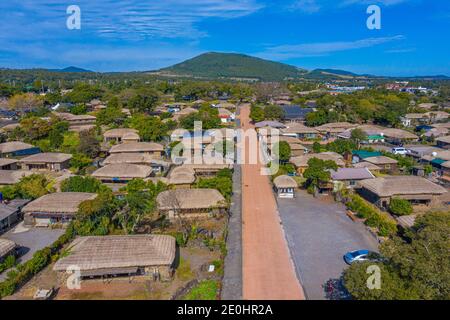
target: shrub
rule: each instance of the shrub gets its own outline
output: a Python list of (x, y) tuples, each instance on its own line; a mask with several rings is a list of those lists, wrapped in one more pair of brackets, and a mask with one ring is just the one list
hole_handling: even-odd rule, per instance
[(351, 201), (347, 203), (347, 207), (351, 210), (357, 213), (357, 216), (365, 220), (365, 224), (370, 227), (377, 228), (379, 236), (387, 237), (392, 236), (397, 232), (397, 227), (396, 222), (384, 213), (374, 206), (366, 202), (364, 199), (357, 195), (351, 195)]
[(408, 215), (410, 214), (414, 211), (410, 202), (406, 200), (397, 198), (393, 198), (390, 202), (389, 207), (390, 212), (396, 215), (402, 216), (403, 215)]

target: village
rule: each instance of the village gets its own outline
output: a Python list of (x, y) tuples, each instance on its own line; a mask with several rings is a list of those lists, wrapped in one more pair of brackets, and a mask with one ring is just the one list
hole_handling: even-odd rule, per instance
[[(63, 101), (77, 90), (89, 90), (86, 86), (62, 92), (61, 101), (39, 107), (27, 106), (14, 116), (4, 115), (0, 148), (0, 176), (1, 194), (0, 221), (1, 297), (7, 299), (37, 299), (47, 291), (55, 299), (213, 299), (229, 294), (224, 266), (228, 251), (238, 250), (251, 263), (260, 263), (265, 268), (264, 261), (254, 260), (260, 249), (246, 247), (245, 238), (247, 233), (257, 236), (261, 231), (245, 224), (243, 228), (244, 242), (241, 249), (230, 246), (230, 218), (242, 215), (243, 220), (252, 221), (247, 212), (253, 203), (246, 193), (257, 181), (245, 182), (250, 169), (225, 156), (224, 144), (230, 144), (234, 153), (239, 136), (224, 133), (242, 128), (270, 132), (259, 136), (261, 146), (268, 146), (271, 160), (280, 162), (280, 169), (268, 180), (258, 182), (268, 186), (259, 195), (272, 201), (267, 207), (278, 206), (286, 233), (294, 232), (282, 215), (298, 212), (308, 202), (322, 206), (323, 201), (346, 207), (342, 215), (371, 237), (373, 248), (398, 232), (399, 228), (413, 228), (416, 218), (435, 210), (448, 210), (450, 177), (450, 126), (448, 108), (444, 105), (426, 103), (415, 106), (415, 95), (410, 93), (410, 109), (422, 111), (399, 116), (397, 128), (366, 122), (332, 121), (314, 126), (314, 118), (322, 110), (315, 99), (304, 100), (304, 105), (295, 104), (291, 93), (271, 94), (262, 104), (258, 96), (224, 93), (213, 98), (165, 94), (147, 109), (136, 111), (149, 97), (141, 93), (124, 103), (116, 95), (106, 101), (95, 98), (85, 103), (71, 104)], [(77, 266), (81, 281), (79, 289), (69, 290), (67, 285), (72, 266)], [(194, 121), (202, 121), (204, 131), (200, 140), (190, 135), (194, 128)], [(222, 153), (228, 161), (209, 165), (205, 159)], [(322, 298), (315, 282), (309, 294), (314, 298)], [(277, 136), (278, 144), (271, 144), (271, 129)], [(194, 155), (200, 155), (203, 161), (189, 162)], [(241, 184), (241, 169), (243, 193), (237, 192), (235, 185)], [(215, 135), (229, 139), (216, 142)], [(342, 272), (343, 268), (339, 261), (336, 271)], [(337, 251), (332, 254), (339, 256), (346, 253)], [(282, 249), (280, 253), (296, 256)], [(29, 93), (27, 99), (37, 99)]]

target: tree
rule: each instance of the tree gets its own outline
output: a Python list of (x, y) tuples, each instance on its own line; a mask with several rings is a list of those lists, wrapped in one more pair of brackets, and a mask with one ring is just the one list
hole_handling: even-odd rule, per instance
[(9, 108), (13, 110), (15, 110), (21, 112), (32, 110), (43, 106), (43, 101), (41, 97), (32, 93), (24, 93), (22, 94), (17, 94), (10, 98), (8, 104)]
[(221, 122), (218, 116), (218, 110), (209, 106), (202, 106), (197, 113), (192, 113), (180, 119), (180, 123), (181, 127), (187, 130), (193, 130), (195, 122), (202, 122), (202, 126), (203, 130), (207, 130), (221, 127)]
[(322, 148), (319, 142), (318, 143), (317, 141), (313, 143), (313, 152), (316, 153), (320, 153)]
[(33, 141), (41, 139), (47, 137), (51, 130), (51, 126), (49, 122), (40, 118), (32, 116), (34, 117), (23, 118), (20, 122), (20, 127), (16, 128), (22, 133), (20, 133), (26, 141)]
[(120, 125), (124, 122), (125, 118), (125, 116), (122, 111), (122, 109), (119, 102), (117, 98), (112, 98), (109, 102), (106, 108), (101, 110), (97, 115), (97, 117), (96, 121), (98, 125)]
[(138, 112), (151, 112), (157, 104), (159, 100), (159, 95), (157, 91), (150, 87), (146, 87), (137, 90), (136, 95), (131, 98), (128, 102), (128, 107), (137, 111)]
[(58, 130), (52, 129), (49, 134), (48, 139), (49, 137), (49, 144), (51, 149), (55, 150), (59, 148), (62, 144), (64, 141), (64, 137), (62, 133)]
[[(121, 190), (125, 192), (124, 203), (124, 208), (118, 218), (122, 227), (126, 233), (134, 233), (137, 227), (142, 220), (144, 216), (154, 215), (156, 208), (156, 196), (163, 191), (167, 190), (167, 186), (161, 182), (156, 183), (156, 184), (150, 181), (146, 182), (141, 179), (133, 179)], [(153, 219), (157, 217), (152, 216)]]
[(366, 285), (367, 277), (366, 270), (368, 265), (374, 263), (356, 263), (344, 272), (344, 284), (355, 299), (381, 299), (385, 300), (414, 299), (437, 300), (450, 300), (450, 253), (448, 249), (450, 245), (450, 212), (430, 212), (417, 218), (413, 228), (405, 231), (403, 238), (395, 237), (383, 243), (380, 248), (380, 252), (383, 257), (383, 262), (375, 263), (381, 268), (381, 290), (369, 290)]
[(362, 141), (366, 141), (368, 138), (366, 133), (362, 130), (358, 128), (355, 128), (351, 133), (351, 139), (357, 143), (358, 149), (360, 149), (360, 145)]
[(321, 183), (325, 183), (330, 180), (331, 176), (329, 169), (337, 170), (337, 165), (334, 161), (330, 160), (322, 160), (317, 158), (313, 158), (308, 161), (308, 168), (304, 171), (303, 177), (307, 179), (306, 182), (306, 186), (310, 192), (311, 191), (320, 186)]
[(145, 141), (160, 141), (166, 136), (168, 131), (171, 126), (171, 121), (163, 123), (159, 117), (144, 115), (146, 114), (134, 114), (128, 121), (128, 125), (132, 128), (138, 130), (140, 137)]
[(64, 98), (65, 102), (69, 102), (77, 104), (83, 103), (87, 103), (96, 98), (101, 98), (103, 91), (98, 86), (92, 85), (85, 83), (77, 83), (74, 87), (72, 91), (65, 95)]
[(98, 180), (92, 177), (74, 176), (64, 180), (61, 184), (61, 192), (80, 192), (97, 193), (103, 190), (107, 187)]
[(80, 139), (79, 145), (77, 149), (78, 152), (86, 155), (91, 158), (95, 158), (100, 150), (100, 143), (97, 139), (96, 134), (94, 129), (90, 129), (92, 130), (85, 131), (81, 131), (79, 135), (79, 139)]
[(406, 200), (398, 198), (392, 198), (389, 205), (389, 210), (394, 214), (399, 216), (412, 214), (411, 213), (413, 212), (413, 208), (410, 202)]
[(280, 106), (274, 105), (269, 105), (264, 108), (264, 111), (265, 119), (270, 120), (279, 120), (283, 119), (284, 115), (284, 111)]
[(50, 187), (50, 183), (44, 175), (37, 174), (33, 174), (28, 176), (23, 177), (17, 184), (13, 186), (13, 196), (24, 199), (36, 199), (54, 190)]
[(250, 117), (254, 123), (260, 122), (264, 120), (265, 119), (265, 115), (264, 111), (261, 107), (257, 106), (252, 106), (251, 109), (250, 113)]
[(273, 156), (278, 159), (283, 163), (284, 163), (288, 162), (291, 156), (291, 149), (289, 144), (285, 141), (280, 141), (274, 145), (272, 155)]
[(93, 161), (92, 160), (91, 158), (84, 154), (77, 153), (76, 155), (75, 153), (70, 161), (70, 163), (71, 167), (75, 168), (78, 171), (82, 170), (91, 165)]
[(319, 126), (328, 122), (328, 118), (326, 112), (323, 110), (318, 110), (320, 111), (308, 113), (306, 116), (305, 121), (305, 122), (307, 126)]

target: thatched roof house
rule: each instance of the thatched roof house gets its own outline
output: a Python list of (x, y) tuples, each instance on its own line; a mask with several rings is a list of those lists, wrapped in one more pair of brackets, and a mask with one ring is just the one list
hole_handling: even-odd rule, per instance
[(169, 184), (181, 188), (179, 187), (189, 188), (191, 184), (193, 184), (196, 180), (194, 168), (186, 166), (183, 165), (178, 167), (173, 168), (169, 174), (168, 179)]
[(18, 141), (13, 141), (9, 142), (5, 142), (0, 144), (0, 157), (17, 157), (30, 155), (35, 154), (40, 152), (40, 149), (30, 144), (25, 143)]
[(414, 204), (429, 204), (439, 196), (447, 192), (444, 188), (424, 178), (416, 176), (388, 176), (388, 177), (359, 181), (360, 191), (361, 195), (369, 201), (381, 207), (387, 208), (390, 202), (393, 197), (399, 198), (411, 201)]
[(140, 139), (139, 135), (137, 130), (128, 128), (118, 128), (114, 129), (108, 130), (103, 133), (104, 140), (105, 142), (110, 141), (115, 141), (119, 143), (122, 142), (128, 142), (133, 141), (138, 142)]
[(112, 146), (109, 152), (110, 154), (119, 153), (136, 153), (154, 155), (152, 156), (160, 157), (164, 151), (164, 147), (160, 144), (152, 142), (128, 142), (130, 143), (125, 143), (117, 145)]
[(291, 123), (286, 124), (286, 128), (281, 130), (281, 134), (283, 135), (296, 137), (300, 139), (309, 138), (314, 138), (318, 136), (319, 135), (319, 131), (318, 131), (314, 128), (308, 127), (300, 123), (293, 122)]
[(98, 195), (93, 193), (71, 192), (60, 192), (58, 193), (53, 193), (45, 195), (27, 204), (22, 210), (25, 215), (25, 224), (30, 225), (34, 225), (47, 226), (56, 223), (66, 223), (73, 219), (74, 215), (78, 212), (79, 207), (82, 202), (90, 200), (94, 200)]
[(150, 166), (131, 164), (121, 163), (123, 164), (110, 164), (98, 169), (92, 173), (92, 176), (106, 183), (125, 183), (133, 179), (137, 178), (144, 179), (150, 176), (154, 172)]
[(315, 129), (323, 134), (334, 134), (341, 133), (349, 129), (352, 129), (357, 127), (359, 125), (349, 123), (347, 122), (338, 122), (334, 123), (329, 123), (318, 126), (313, 129)]
[(445, 137), (441, 137), (437, 139), (436, 138), (436, 142), (438, 147), (446, 149), (450, 149), (450, 136), (443, 136)]
[(0, 158), (0, 170), (17, 170), (17, 166), (18, 160), (10, 158)]
[(22, 169), (27, 170), (44, 170), (59, 171), (70, 167), (70, 161), (72, 158), (72, 154), (56, 153), (37, 153), (39, 154), (32, 155), (21, 159)]
[(16, 243), (10, 240), (6, 239), (0, 238), (0, 261), (1, 263), (3, 259), (12, 253), (17, 246)]
[(340, 154), (333, 152), (321, 152), (323, 153), (307, 154), (295, 157), (290, 158), (290, 163), (294, 164), (296, 167), (299, 173), (303, 173), (304, 171), (308, 166), (308, 161), (313, 158), (315, 158), (326, 161), (327, 160), (331, 160), (335, 162), (339, 167), (345, 167), (345, 163), (344, 159)]
[(382, 169), (382, 168), (372, 163), (363, 161), (361, 162), (359, 162), (353, 165), (354, 168), (366, 168), (370, 170), (371, 171), (381, 171)]
[(368, 162), (377, 166), (381, 168), (381, 172), (392, 174), (396, 172), (397, 172), (398, 166), (397, 168), (398, 161), (389, 157), (385, 156), (377, 156), (373, 157), (369, 157), (364, 159), (365, 162)]
[(220, 193), (220, 192), (214, 189), (177, 189), (173, 190), (165, 191), (158, 195), (156, 200), (160, 213), (168, 215), (169, 219), (173, 219), (177, 217), (186, 218), (205, 218), (214, 215), (224, 214), (227, 205), (225, 199)]
[(88, 114), (80, 115), (76, 115), (69, 113), (56, 113), (54, 114), (62, 120), (69, 122), (69, 126), (76, 125), (94, 124), (96, 120), (96, 117), (92, 115), (86, 115)]
[(166, 235), (128, 235), (124, 236), (97, 236), (81, 237), (74, 240), (69, 247), (69, 255), (58, 260), (54, 265), (53, 270), (63, 273), (71, 266), (75, 265), (79, 267), (81, 272), (81, 277), (94, 277), (124, 275), (142, 275), (155, 276), (155, 273), (164, 280), (170, 279), (176, 252), (176, 243), (174, 237)]
[(24, 177), (32, 174), (34, 173), (30, 171), (16, 170), (0, 170), (0, 186), (5, 185), (12, 185), (17, 183)]
[(105, 159), (102, 164), (104, 165), (117, 164), (129, 164), (144, 165), (152, 167), (153, 172), (161, 172), (165, 170), (170, 167), (171, 163), (160, 159), (156, 159), (150, 155), (146, 154), (132, 153), (118, 153), (116, 154), (112, 154)]
[(284, 188), (297, 188), (298, 186), (297, 182), (291, 177), (286, 175), (280, 175), (273, 180), (273, 183), (277, 189)]

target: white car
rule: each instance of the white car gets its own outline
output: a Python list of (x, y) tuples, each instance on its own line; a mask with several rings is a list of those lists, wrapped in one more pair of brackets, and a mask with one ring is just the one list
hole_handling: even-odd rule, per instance
[(407, 149), (406, 149), (402, 147), (392, 148), (392, 153), (396, 155), (407, 155), (408, 153)]

